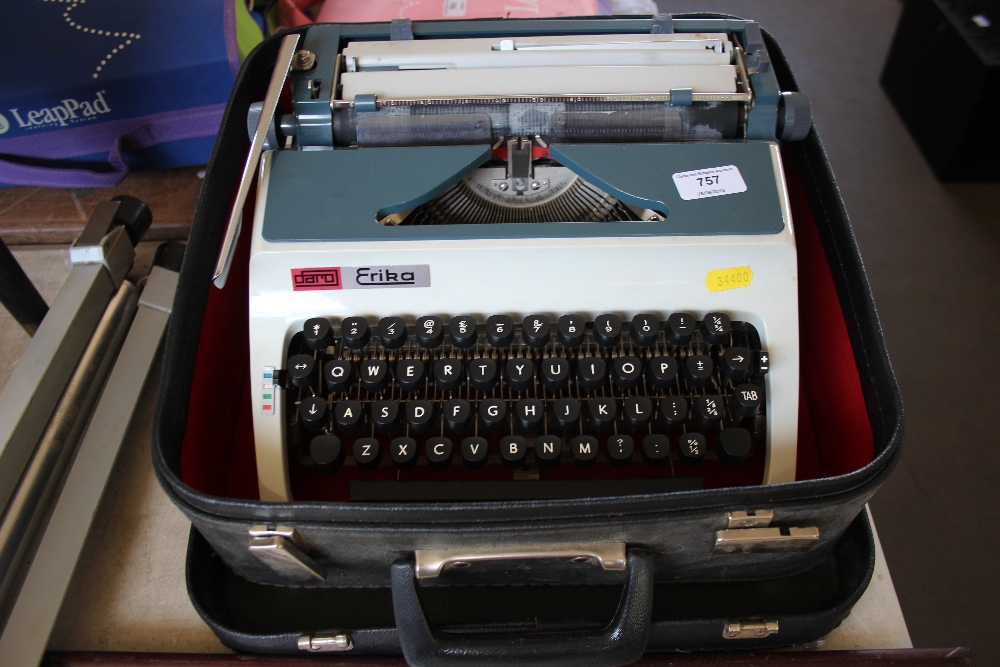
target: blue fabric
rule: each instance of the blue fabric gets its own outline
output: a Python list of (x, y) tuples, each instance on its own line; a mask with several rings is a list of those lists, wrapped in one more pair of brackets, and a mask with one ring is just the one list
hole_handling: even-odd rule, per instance
[[(226, 102), (238, 64), (234, 35), (233, 0), (177, 0), (167, 3), (113, 0), (14, 0), (0, 23), (0, 61), (9, 65), (0, 70), (0, 181), (29, 182), (40, 168), (81, 167), (72, 164), (74, 156), (93, 155), (96, 147), (87, 137), (91, 129), (104, 138), (109, 132), (97, 129), (110, 123), (122, 128), (122, 121), (151, 118), (165, 123), (201, 108), (219, 108)], [(190, 133), (156, 132), (164, 142), (179, 141), (172, 149), (149, 152), (140, 161), (144, 166), (167, 167), (206, 163), (212, 141), (191, 141)], [(201, 124), (194, 132), (205, 137), (215, 136), (217, 122)], [(98, 149), (108, 155), (114, 153), (116, 141), (110, 139)], [(125, 163), (133, 162), (125, 141)], [(32, 176), (22, 168), (30, 164)], [(108, 169), (116, 166), (112, 157)]]

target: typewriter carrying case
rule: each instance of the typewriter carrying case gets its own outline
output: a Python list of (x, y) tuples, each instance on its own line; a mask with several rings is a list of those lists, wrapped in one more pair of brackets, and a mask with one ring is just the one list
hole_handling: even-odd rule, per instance
[[(621, 628), (621, 615), (615, 615), (622, 589), (609, 585), (583, 586), (468, 586), (430, 588), (420, 593), (421, 610), (414, 608), (402, 618), (413, 620), (401, 633), (395, 626), (393, 593), (390, 589), (298, 588), (248, 581), (228, 568), (197, 530), (192, 529), (187, 562), (188, 589), (196, 610), (226, 645), (238, 651), (284, 654), (301, 652), (311, 640), (315, 648), (339, 634), (350, 639), (353, 651), (360, 654), (399, 654), (402, 634), (424, 640), (407, 654), (412, 663), (427, 664), (420, 658), (435, 651), (433, 635), (423, 630), (424, 614), (453, 633), (489, 624), (503, 628), (489, 649), (500, 657), (495, 661), (520, 664), (527, 656), (511, 652), (509, 632), (559, 632), (573, 619), (573, 630), (591, 633), (589, 648), (601, 654), (584, 659), (568, 632), (549, 654), (567, 658), (567, 664), (624, 664), (637, 654), (637, 648), (609, 641), (607, 636)], [(837, 628), (864, 592), (871, 578), (875, 562), (874, 542), (866, 513), (862, 512), (843, 534), (828, 557), (801, 573), (775, 579), (655, 583), (645, 651), (693, 651), (701, 649), (766, 649), (807, 643)], [(610, 632), (604, 627), (613, 616), (617, 622)], [(412, 579), (411, 571), (399, 572)]]
[[(459, 502), (260, 502), (258, 496), (250, 406), (252, 379), (246, 370), (249, 225), (244, 225), (225, 288), (212, 287), (212, 274), (247, 147), (247, 111), (264, 96), (281, 37), (264, 41), (246, 61), (233, 92), (199, 199), (168, 333), (153, 445), (154, 468), (165, 491), (194, 524), (188, 559), (188, 588), (198, 610), (226, 643), (240, 650), (274, 652), (310, 651), (309, 636), (320, 638), (344, 617), (323, 611), (329, 604), (353, 605), (369, 595), (374, 612), (358, 604), (358, 634), (331, 632), (326, 647), (362, 653), (402, 652), (413, 665), (498, 663), (619, 665), (635, 659), (645, 650), (766, 647), (814, 640), (839, 624), (868, 583), (873, 555), (864, 506), (898, 461), (902, 436), (902, 404), (850, 224), (817, 132), (781, 147), (798, 249), (801, 372), (796, 482), (577, 499)], [(524, 632), (524, 619), (499, 616), (486, 636), (466, 628), (444, 635), (427, 624), (428, 606), (460, 593), (471, 608), (528, 592), (532, 604), (548, 604), (536, 592), (558, 584), (583, 585), (595, 595), (622, 599), (613, 620), (603, 631), (571, 602), (552, 596), (552, 609), (575, 610), (561, 625), (550, 617), (542, 632)], [(561, 21), (558, 29), (649, 33), (658, 20), (593, 18)], [(718, 604), (693, 608), (690, 615), (663, 612), (661, 597), (701, 585)], [(476, 554), (436, 577), (421, 579), (415, 553)], [(824, 581), (823, 602), (807, 604), (788, 592), (811, 576)], [(765, 40), (782, 91), (798, 89), (777, 45)], [(760, 584), (761, 613), (740, 602), (745, 587)], [(349, 28), (390, 36), (389, 25), (368, 24)], [(414, 35), (432, 34), (444, 24), (413, 24)], [(286, 620), (312, 617), (315, 606), (316, 624), (294, 629)], [(777, 635), (768, 630), (766, 613), (782, 617)], [(385, 627), (389, 596), (398, 631)], [(722, 618), (746, 620), (744, 630), (723, 624)], [(619, 568), (595, 567), (603, 558), (619, 560)], [(272, 609), (296, 609), (280, 621)], [(243, 220), (253, 219), (253, 203), (246, 204)], [(448, 621), (484, 620), (482, 613)], [(609, 554), (600, 549), (610, 544), (622, 549)]]

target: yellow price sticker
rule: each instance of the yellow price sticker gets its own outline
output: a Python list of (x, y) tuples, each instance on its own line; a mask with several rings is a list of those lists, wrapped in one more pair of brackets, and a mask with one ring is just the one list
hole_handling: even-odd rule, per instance
[(740, 288), (749, 287), (753, 277), (753, 273), (749, 266), (736, 267), (709, 271), (706, 278), (706, 286), (710, 292), (715, 292)]

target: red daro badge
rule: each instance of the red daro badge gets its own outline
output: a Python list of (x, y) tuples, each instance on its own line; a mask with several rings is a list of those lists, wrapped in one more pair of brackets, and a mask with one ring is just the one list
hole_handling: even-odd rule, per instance
[(343, 288), (340, 267), (319, 267), (317, 268), (299, 268), (291, 270), (293, 291), (322, 290), (338, 290)]
[(430, 287), (430, 266), (425, 265), (385, 265), (356, 267), (352, 266), (296, 268), (291, 270), (293, 291), (324, 290), (404, 288), (417, 288)]

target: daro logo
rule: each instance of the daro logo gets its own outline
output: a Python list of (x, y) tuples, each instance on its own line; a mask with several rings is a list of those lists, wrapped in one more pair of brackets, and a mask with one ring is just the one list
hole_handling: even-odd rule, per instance
[(111, 111), (110, 107), (104, 97), (106, 91), (100, 90), (93, 100), (81, 102), (75, 99), (64, 99), (57, 105), (50, 107), (27, 111), (22, 113), (16, 108), (11, 108), (10, 112), (21, 128), (31, 128), (54, 124), (64, 127), (69, 123), (107, 113)]
[(0, 114), (0, 134), (4, 134), (9, 130), (10, 126), (9, 122), (6, 117), (2, 114)]

